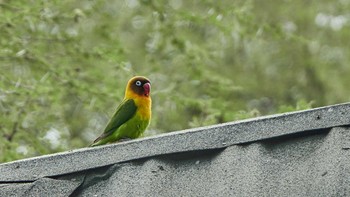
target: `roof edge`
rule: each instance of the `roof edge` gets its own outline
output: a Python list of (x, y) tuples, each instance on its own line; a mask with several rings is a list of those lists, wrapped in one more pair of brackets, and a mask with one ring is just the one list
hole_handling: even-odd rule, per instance
[(232, 145), (257, 141), (291, 134), (308, 131), (328, 128), (340, 126), (350, 125), (350, 103), (344, 103), (335, 105), (306, 110), (266, 116), (238, 121), (179, 131), (159, 135), (120, 143), (90, 148), (85, 148), (53, 154), (36, 157), (0, 164), (0, 182), (29, 181), (33, 181), (39, 178), (49, 176), (55, 176), (104, 166), (127, 161), (159, 155), (190, 151), (225, 148)]

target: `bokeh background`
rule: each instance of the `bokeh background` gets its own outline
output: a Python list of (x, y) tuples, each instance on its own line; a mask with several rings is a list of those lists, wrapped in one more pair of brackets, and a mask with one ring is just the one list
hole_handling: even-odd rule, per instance
[(253, 117), (350, 101), (349, 81), (350, 65), (350, 0), (327, 1), (323, 0), (286, 0), (282, 1), (260, 0), (196, 0), (190, 1), (178, 0), (17, 0), (0, 0), (0, 163), (8, 161), (83, 147), (89, 144), (100, 134), (122, 98), (127, 80), (134, 75), (144, 75), (152, 80), (153, 120), (145, 136), (237, 120)]

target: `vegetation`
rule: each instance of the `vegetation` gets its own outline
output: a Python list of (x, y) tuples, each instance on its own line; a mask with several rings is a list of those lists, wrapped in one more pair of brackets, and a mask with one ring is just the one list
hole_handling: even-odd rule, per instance
[(96, 1), (92, 0), (0, 0), (0, 144), (0, 162), (35, 156), (87, 146), (99, 135), (122, 98), (127, 80), (134, 75), (143, 75), (152, 79), (153, 118), (146, 135), (151, 135), (252, 117), (349, 101), (350, 48), (348, 44), (350, 38), (349, 17), (350, 1), (342, 0), (336, 3), (323, 0), (315, 1), (294, 0), (278, 1), (239, 0), (235, 1), (196, 0), (192, 1), (176, 0), (165, 1), (155, 0)]

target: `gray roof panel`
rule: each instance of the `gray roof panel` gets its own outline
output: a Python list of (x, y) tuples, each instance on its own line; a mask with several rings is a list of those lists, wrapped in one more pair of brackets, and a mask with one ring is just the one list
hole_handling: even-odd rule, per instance
[(302, 111), (262, 117), (176, 132), (115, 144), (91, 148), (86, 148), (0, 164), (0, 196), (10, 196), (13, 192), (17, 194), (36, 195), (52, 191), (58, 194), (77, 196), (91, 196), (95, 195), (120, 196), (136, 195), (149, 196), (153, 194), (160, 194), (164, 196), (214, 196), (238, 195), (243, 196), (276, 194), (281, 197), (285, 194), (301, 194), (309, 196), (328, 195), (349, 195), (350, 179), (350, 133), (348, 127), (350, 123), (350, 103), (337, 105)]

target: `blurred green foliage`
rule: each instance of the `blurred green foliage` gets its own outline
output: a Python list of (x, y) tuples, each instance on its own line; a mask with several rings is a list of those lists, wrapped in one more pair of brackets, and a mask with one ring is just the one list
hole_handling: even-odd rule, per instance
[(0, 162), (8, 161), (87, 146), (93, 139), (99, 135), (122, 98), (127, 80), (134, 75), (144, 75), (152, 79), (153, 117), (147, 135), (213, 124), (269, 114), (297, 110), (348, 101), (350, 97), (348, 88), (350, 65), (348, 44), (350, 37), (349, 18), (350, 0), (341, 0), (336, 3), (323, 0), (315, 1), (272, 1), (244, 0), (232, 1), (196, 0), (192, 1), (176, 0), (126, 0), (122, 1), (70, 0), (0, 0), (0, 135)]

